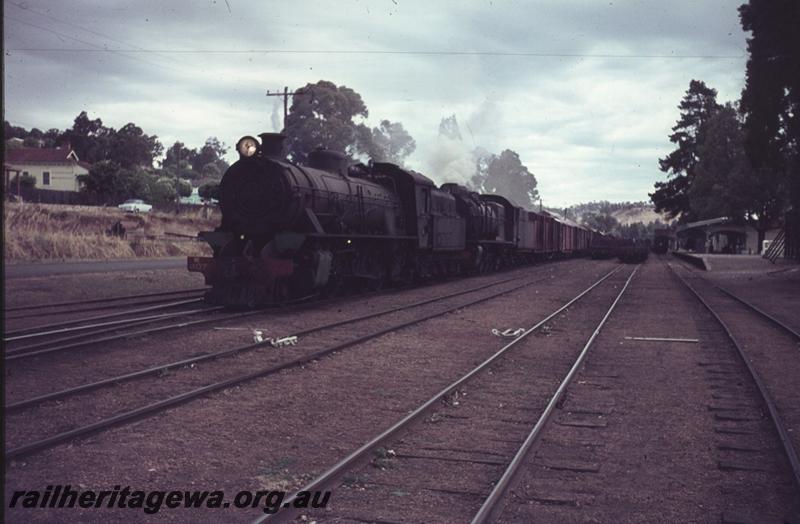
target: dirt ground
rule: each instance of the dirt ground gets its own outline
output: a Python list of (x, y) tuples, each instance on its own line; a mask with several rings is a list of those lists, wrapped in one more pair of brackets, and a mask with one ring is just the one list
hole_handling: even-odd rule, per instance
[[(613, 261), (570, 260), (511, 272), (520, 280), (546, 276), (551, 278), (509, 295), (451, 313), (412, 329), (395, 332), (310, 364), (217, 393), (151, 417), (6, 464), (6, 499), (17, 489), (42, 489), (51, 484), (69, 484), (85, 489), (112, 489), (117, 483), (136, 489), (221, 489), (230, 497), (241, 489), (296, 489), (483, 359), (502, 342), (491, 335), (491, 329), (526, 326), (547, 314), (614, 266)], [(558, 478), (548, 483), (550, 500), (569, 500), (565, 521), (643, 521), (645, 515), (704, 522), (712, 509), (717, 521), (723, 506), (718, 501), (710, 507), (683, 507), (688, 499), (704, 505), (708, 493), (735, 492), (742, 485), (722, 482), (713, 465), (688, 478), (693, 467), (713, 462), (716, 443), (708, 438), (708, 414), (684, 403), (686, 396), (714, 384), (699, 366), (670, 360), (686, 350), (681, 346), (619, 363), (630, 370), (657, 362), (657, 376), (635, 374), (620, 383), (610, 365), (587, 371), (583, 404), (574, 396), (570, 407), (592, 407), (642, 419), (631, 429), (615, 429), (602, 450), (603, 460), (587, 458), (586, 462), (607, 464), (617, 453), (626, 455), (629, 464), (602, 469), (602, 482), (572, 496)], [(249, 342), (256, 326), (271, 335), (286, 335), (303, 328), (498, 280), (500, 274), (366, 297), (303, 312), (267, 315), (224, 325), (232, 330), (206, 329), (172, 333), (164, 337), (123, 341), (112, 346), (28, 361), (23, 367), (6, 368), (5, 389), (15, 400), (142, 367)], [(42, 430), (47, 433), (101, 418), (159, 398), (351, 336), (353, 330), (304, 339), (298, 347), (257, 351), (140, 382), (128, 383), (6, 417), (6, 435), (19, 444)], [(16, 305), (201, 287), (199, 276), (179, 270), (138, 272), (130, 275), (80, 275), (7, 280)], [(774, 273), (726, 272), (704, 274), (796, 326), (800, 326), (800, 272), (795, 267)], [(621, 314), (611, 324), (618, 334), (675, 336), (684, 332), (686, 308), (662, 294), (663, 278), (654, 270), (660, 262), (651, 256), (648, 273), (629, 309), (646, 315), (635, 321), (635, 334)], [(6, 511), (6, 521), (49, 521), (66, 519), (90, 522), (150, 521), (150, 517), (136, 510), (43, 510)], [(664, 434), (636, 401), (654, 380), (669, 393), (659, 399), (670, 406), (658, 423), (681, 429), (682, 440), (665, 446)], [(248, 521), (260, 514), (259, 510), (164, 510), (156, 516), (159, 521)], [(656, 469), (639, 473), (643, 458), (631, 448), (654, 448)], [(504, 518), (524, 522), (531, 504), (519, 502)], [(552, 330), (553, 341), (569, 336), (569, 316)], [(668, 513), (651, 512), (667, 493)], [(594, 437), (567, 435), (566, 441), (594, 443)], [(661, 499), (647, 498), (646, 493), (661, 493)], [(621, 395), (620, 400), (608, 401), (608, 394)], [(704, 328), (700, 320), (693, 320), (700, 333)], [(598, 507), (581, 510), (586, 501)], [(559, 423), (575, 431), (592, 431)]]
[(11, 279), (4, 280), (5, 295), (4, 299), (5, 307), (16, 307), (60, 302), (77, 301), (140, 294), (203, 288), (205, 284), (202, 274), (191, 273), (184, 269), (173, 270), (150, 270), (129, 272), (97, 273)]
[[(546, 431), (532, 459), (527, 464), (499, 522), (796, 522), (800, 517), (799, 497), (778, 438), (765, 414), (756, 390), (730, 343), (711, 316), (666, 268), (667, 259), (650, 258), (593, 346), (585, 365), (568, 390), (567, 399)], [(630, 337), (644, 337), (652, 340), (634, 340)]]
[[(518, 307), (521, 297), (529, 297), (532, 311), (549, 309), (571, 296), (577, 287), (582, 289), (614, 264), (577, 260), (519, 270), (526, 279), (554, 276), (509, 298), (491, 301), (425, 323), (421, 327), (390, 334), (312, 364), (230, 389), (127, 426), (120, 427), (7, 465), (8, 485), (34, 486), (51, 479), (98, 487), (120, 480), (142, 488), (207, 486), (233, 493), (241, 489), (298, 488), (303, 480), (433, 392), (491, 349), (484, 342), (497, 342), (490, 329), (511, 327), (532, 315), (531, 309)], [(55, 389), (49, 376), (66, 386), (89, 376), (144, 365), (145, 360), (163, 360), (246, 343), (249, 332), (202, 330), (157, 340), (131, 341), (112, 348), (34, 362), (11, 370), (6, 382), (37, 384), (38, 392)], [(304, 339), (296, 348), (258, 352), (180, 372), (144, 384), (128, 383), (91, 396), (83, 406), (74, 399), (14, 417), (18, 423), (6, 433), (18, 443), (23, 432), (31, 437), (37, 424), (50, 432), (75, 419), (86, 421), (137, 405), (162, 392), (162, 381), (179, 385), (230, 372), (225, 369), (259, 366), (308, 348)], [(498, 274), (375, 296), (279, 319), (264, 317), (262, 327), (285, 334), (300, 328), (381, 309), (498, 279)], [(78, 518), (108, 521), (136, 519), (130, 512), (84, 512)], [(172, 511), (159, 517), (180, 521), (196, 521), (195, 513)], [(448, 333), (465, 329), (471, 333), (455, 345)], [(307, 341), (308, 345), (330, 344), (336, 339), (322, 339)], [(243, 512), (238, 518), (248, 520), (253, 513)], [(16, 382), (19, 374), (30, 377), (23, 382)], [(32, 380), (37, 373), (43, 373), (38, 382)]]

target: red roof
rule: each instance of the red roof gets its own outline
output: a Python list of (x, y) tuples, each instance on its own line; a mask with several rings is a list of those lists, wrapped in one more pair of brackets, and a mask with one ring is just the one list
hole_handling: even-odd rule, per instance
[(69, 149), (18, 148), (13, 149), (9, 149), (5, 151), (5, 162), (13, 164), (37, 164), (42, 163), (69, 164), (76, 161), (67, 157), (73, 152)]

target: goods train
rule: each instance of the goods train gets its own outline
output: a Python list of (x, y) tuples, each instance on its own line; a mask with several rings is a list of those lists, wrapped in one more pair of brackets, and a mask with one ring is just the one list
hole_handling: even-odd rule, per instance
[(307, 165), (292, 163), (283, 156), (283, 134), (262, 133), (259, 140), (247, 135), (236, 144), (240, 157), (224, 174), (219, 188), (219, 203), (222, 213), (221, 225), (214, 231), (199, 234), (212, 248), (213, 257), (189, 257), (188, 270), (202, 273), (210, 286), (207, 301), (233, 307), (254, 307), (299, 297), (330, 294), (342, 288), (377, 288), (387, 283), (399, 283), (485, 271), (547, 259), (588, 254), (599, 235), (576, 223), (541, 212), (531, 212), (500, 195), (480, 195), (454, 183), (437, 186), (422, 174), (388, 163), (353, 164), (342, 154), (321, 149), (309, 153)]

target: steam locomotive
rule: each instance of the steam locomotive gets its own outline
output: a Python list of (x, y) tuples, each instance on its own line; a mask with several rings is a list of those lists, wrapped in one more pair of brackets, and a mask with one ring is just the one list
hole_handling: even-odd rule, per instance
[(426, 176), (390, 163), (353, 164), (342, 154), (321, 149), (309, 153), (307, 165), (292, 163), (283, 156), (283, 135), (263, 132), (258, 139), (247, 135), (236, 144), (240, 158), (225, 173), (220, 184), (219, 203), (222, 213), (221, 225), (214, 231), (199, 234), (212, 248), (213, 257), (189, 257), (188, 270), (202, 273), (210, 286), (207, 301), (234, 307), (252, 307), (310, 295), (334, 293), (343, 288), (378, 288), (385, 284), (495, 270), (504, 267), (558, 257), (588, 254), (598, 234), (568, 220), (526, 210), (501, 195), (480, 195), (456, 184), (444, 184), (439, 188)]

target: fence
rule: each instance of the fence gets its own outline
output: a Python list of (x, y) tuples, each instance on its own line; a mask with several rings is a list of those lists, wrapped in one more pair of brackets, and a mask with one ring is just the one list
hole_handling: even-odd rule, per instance
[[(95, 194), (84, 192), (51, 190), (35, 188), (23, 188), (18, 193), (24, 202), (51, 204), (102, 206), (115, 206), (121, 203), (119, 200), (106, 197), (101, 197)], [(207, 209), (209, 214), (218, 206), (210, 204), (197, 205), (193, 204), (177, 204), (173, 202), (154, 204), (153, 209), (158, 211), (182, 213), (189, 211), (200, 211)], [(17, 195), (17, 191), (14, 187), (6, 196)]]
[[(106, 198), (101, 198), (96, 195), (82, 192), (72, 191), (63, 191), (24, 187), (20, 188), (19, 195), (23, 201), (28, 202), (51, 204), (82, 205), (93, 205), (97, 206), (106, 205), (110, 205), (114, 202)], [(10, 193), (17, 194), (16, 187)]]
[(796, 210), (795, 211), (787, 212), (785, 216), (785, 225), (784, 230), (785, 234), (784, 247), (784, 257), (788, 259), (792, 259), (800, 261), (800, 211)]

